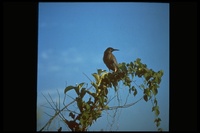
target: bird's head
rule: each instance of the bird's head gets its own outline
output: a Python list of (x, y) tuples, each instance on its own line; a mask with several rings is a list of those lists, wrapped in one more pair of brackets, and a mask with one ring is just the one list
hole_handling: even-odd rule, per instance
[(119, 51), (118, 49), (115, 49), (111, 47), (108, 47), (105, 52), (108, 52)]

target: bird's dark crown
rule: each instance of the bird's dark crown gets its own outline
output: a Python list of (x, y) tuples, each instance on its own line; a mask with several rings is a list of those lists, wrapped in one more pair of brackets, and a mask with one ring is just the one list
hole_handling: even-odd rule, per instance
[(111, 47), (109, 47), (104, 51), (107, 52), (120, 51), (117, 49), (115, 49)]

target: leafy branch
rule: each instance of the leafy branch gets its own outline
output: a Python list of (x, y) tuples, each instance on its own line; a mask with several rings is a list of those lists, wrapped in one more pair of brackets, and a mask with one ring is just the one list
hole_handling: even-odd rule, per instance
[[(163, 76), (163, 71), (161, 70), (157, 72), (153, 71), (152, 69), (148, 69), (146, 64), (141, 63), (141, 59), (137, 58), (136, 61), (128, 63), (121, 63), (118, 65), (119, 71), (111, 73), (105, 72), (107, 71), (98, 68), (97, 73), (93, 73), (92, 76), (94, 77), (95, 81), (90, 80), (93, 90), (88, 89), (85, 87), (86, 83), (83, 82), (75, 86), (67, 86), (64, 90), (65, 96), (70, 91), (74, 90), (77, 96), (73, 101), (60, 110), (54, 109), (56, 112), (55, 114), (49, 121), (40, 131), (42, 131), (45, 127), (51, 121), (65, 109), (71, 104), (75, 102), (78, 108), (78, 112), (71, 111), (68, 109), (70, 118), (73, 120), (68, 120), (62, 116), (62, 119), (68, 126), (72, 131), (87, 131), (88, 127), (99, 118), (101, 117), (102, 111), (107, 110), (112, 110), (120, 108), (126, 108), (132, 106), (138, 102), (142, 100), (146, 101), (152, 100), (152, 111), (155, 115), (155, 119), (154, 121), (159, 131), (162, 131), (162, 128), (160, 128), (160, 124), (161, 120), (159, 117), (160, 112), (156, 96), (158, 92), (159, 85), (161, 81), (161, 77)], [(109, 107), (108, 90), (110, 88), (114, 88), (115, 92), (118, 92), (119, 88), (119, 82), (122, 82), (124, 86), (128, 88), (129, 93), (134, 95), (135, 97), (138, 93), (138, 88), (143, 91), (143, 95), (138, 101), (120, 106)], [(134, 79), (137, 77), (143, 79), (143, 84), (137, 85)], [(89, 97), (88, 99), (84, 96), (88, 95)]]

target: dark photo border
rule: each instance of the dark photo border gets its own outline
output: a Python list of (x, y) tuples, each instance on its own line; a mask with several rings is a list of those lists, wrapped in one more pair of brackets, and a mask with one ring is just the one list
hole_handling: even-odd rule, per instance
[[(37, 54), (38, 32), (38, 2), (3, 2), (3, 94), (3, 131), (32, 131), (36, 132), (36, 114), (37, 92)], [(174, 3), (173, 1), (170, 5), (170, 108), (169, 131), (197, 131), (197, 58), (197, 3), (193, 2), (180, 2)]]

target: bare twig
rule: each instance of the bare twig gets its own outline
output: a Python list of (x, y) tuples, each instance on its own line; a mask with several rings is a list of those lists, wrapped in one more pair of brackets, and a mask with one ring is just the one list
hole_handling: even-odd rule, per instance
[(76, 99), (72, 97), (71, 96), (67, 94), (65, 95), (69, 97), (74, 100)]
[(55, 107), (55, 108), (52, 107), (56, 112), (58, 109), (56, 104), (53, 100), (50, 94), (48, 93), (49, 96), (51, 101)]
[(91, 82), (93, 81), (84, 73), (83, 73), (90, 81)]
[(106, 105), (107, 105), (117, 96), (115, 96), (109, 100)]
[(45, 112), (44, 113), (50, 117), (54, 117), (53, 116)]
[[(67, 105), (57, 112), (55, 112), (54, 116), (51, 118), (49, 120), (40, 130), (41, 131), (43, 131), (46, 126), (50, 125), (53, 119), (57, 117), (56, 116), (60, 114), (60, 112), (61, 112), (70, 105), (76, 101), (77, 100), (74, 100)], [(49, 102), (48, 101), (48, 103), (49, 103)]]
[(116, 106), (110, 107), (107, 109), (101, 109), (104, 110), (112, 110), (120, 108), (127, 108), (131, 106), (132, 106), (144, 98), (142, 96), (140, 99), (135, 102), (121, 106)]
[(51, 107), (44, 105), (40, 105), (43, 107), (54, 110), (54, 109), (51, 108)]
[(53, 106), (50, 102), (44, 95), (43, 92), (42, 94), (45, 98), (46, 100), (52, 108), (53, 109), (55, 110)]
[(126, 100), (124, 104), (125, 105), (126, 105), (129, 95), (129, 92), (126, 98)]
[(60, 95), (58, 89), (57, 90), (59, 98), (59, 111), (60, 109)]

